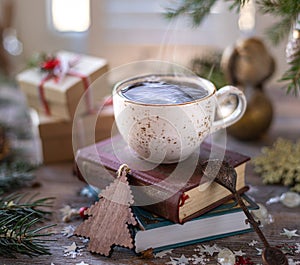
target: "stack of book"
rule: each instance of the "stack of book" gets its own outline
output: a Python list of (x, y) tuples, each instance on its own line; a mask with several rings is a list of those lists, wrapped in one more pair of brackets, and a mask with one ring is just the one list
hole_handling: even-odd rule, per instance
[[(239, 153), (214, 147), (212, 152), (212, 144), (202, 143), (195, 165), (195, 156), (177, 164), (160, 164), (152, 167), (144, 161), (140, 161), (146, 169), (141, 170), (139, 166), (139, 159), (132, 155), (132, 152), (119, 135), (113, 137), (78, 150), (76, 157), (79, 177), (84, 179), (91, 185), (101, 190), (114, 180), (116, 172), (121, 164), (127, 164), (131, 170), (129, 179), (135, 200), (134, 213), (140, 226), (134, 229), (135, 239), (135, 249), (137, 253), (151, 248), (156, 251), (233, 235), (251, 231), (251, 227), (245, 223), (246, 217), (241, 209), (236, 203), (228, 190), (216, 183), (212, 182), (203, 175), (202, 162), (217, 156), (216, 152), (223, 154), (224, 159), (234, 167), (237, 173), (237, 181), (236, 188), (243, 198), (246, 205), (251, 209), (259, 208), (246, 194), (248, 187), (245, 181), (245, 167), (250, 158)], [(188, 177), (184, 176), (185, 171)]]

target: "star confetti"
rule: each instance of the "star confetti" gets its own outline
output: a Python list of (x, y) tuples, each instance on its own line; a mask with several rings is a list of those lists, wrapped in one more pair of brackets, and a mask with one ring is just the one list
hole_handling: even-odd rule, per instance
[(258, 248), (256, 248), (257, 252), (257, 255), (262, 255), (262, 249)]
[(72, 208), (68, 205), (66, 205), (66, 206), (60, 209), (60, 211), (62, 214), (62, 218), (63, 222), (70, 222), (72, 218), (72, 217), (77, 216), (79, 216), (79, 212), (78, 209)]
[(295, 230), (290, 230), (283, 228), (284, 232), (280, 233), (280, 235), (286, 235), (290, 240), (293, 236), (298, 237), (300, 236), (300, 235), (295, 232), (297, 232), (296, 228)]
[(202, 254), (199, 256), (198, 256), (194, 254), (193, 257), (192, 259), (191, 257), (192, 264), (198, 264), (205, 265), (209, 260), (210, 259), (206, 258), (204, 254)]
[(203, 247), (202, 252), (207, 253), (211, 256), (213, 256), (213, 254), (220, 251), (220, 248), (215, 244), (212, 246), (203, 245)]
[(181, 257), (179, 258), (174, 258), (170, 257), (170, 260), (172, 260), (166, 263), (166, 264), (175, 265), (188, 265), (189, 263), (188, 257), (187, 259), (185, 256), (186, 255), (181, 255)]
[(176, 259), (174, 259), (171, 257), (170, 256), (170, 261), (165, 264), (176, 265), (178, 264)]
[(189, 264), (189, 260), (185, 257), (186, 256), (182, 254), (180, 258), (178, 259), (178, 263), (181, 264)]
[(69, 246), (65, 246), (66, 249), (64, 251), (65, 253), (73, 251), (76, 251), (77, 250), (77, 246), (75, 242), (74, 242)]
[(258, 242), (259, 241), (253, 240), (247, 245), (252, 246), (253, 246), (257, 244)]
[(156, 258), (162, 258), (166, 256), (167, 254), (171, 254), (173, 250), (174, 249), (168, 249), (170, 250), (165, 250), (157, 253), (153, 256)]
[(78, 248), (82, 248), (84, 246), (80, 246), (78, 247), (74, 241), (70, 246), (65, 246), (64, 255), (65, 256), (71, 256), (71, 258), (76, 258), (77, 256), (81, 256), (82, 254), (81, 255), (81, 250)]

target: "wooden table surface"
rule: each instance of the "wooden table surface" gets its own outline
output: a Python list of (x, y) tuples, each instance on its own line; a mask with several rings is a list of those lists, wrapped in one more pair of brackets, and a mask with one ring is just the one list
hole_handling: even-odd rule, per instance
[[(82, 262), (92, 265), (101, 264), (165, 264), (171, 261), (170, 257), (178, 258), (182, 255), (189, 258), (196, 254), (195, 249), (198, 244), (175, 249), (169, 254), (162, 258), (143, 259), (130, 250), (121, 248), (116, 248), (110, 258), (103, 257), (99, 255), (89, 253), (84, 247), (81, 252), (82, 255), (75, 258), (64, 256), (64, 246), (70, 246), (74, 241), (79, 245), (83, 245), (82, 241), (77, 237), (72, 237), (68, 238), (61, 233), (64, 228), (71, 225), (76, 227), (82, 220), (74, 218), (70, 223), (63, 222), (60, 210), (64, 206), (69, 205), (75, 208), (91, 204), (91, 199), (79, 195), (80, 190), (86, 185), (72, 175), (72, 162), (44, 165), (36, 171), (36, 180), (42, 185), (37, 188), (24, 188), (23, 191), (38, 192), (43, 196), (55, 196), (56, 198), (50, 223), (55, 223), (58, 225), (52, 230), (56, 233), (51, 238), (56, 240), (50, 243), (50, 247), (52, 255), (29, 258), (25, 256), (20, 256), (16, 259), (9, 259), (0, 257), (0, 264), (5, 265), (34, 264), (49, 265), (52, 263), (56, 265), (75, 264)], [(238, 150), (252, 157), (260, 153), (261, 147), (270, 144), (280, 136), (289, 139), (295, 140), (300, 138), (300, 99), (285, 95), (285, 92), (277, 89), (275, 93), (271, 92), (270, 95), (274, 102), (275, 112), (275, 117), (271, 128), (267, 136), (260, 141), (252, 142), (241, 142), (228, 137), (228, 147), (232, 149)], [(262, 229), (270, 244), (276, 246), (285, 243), (292, 245), (300, 244), (300, 237), (294, 237), (290, 238), (280, 235), (284, 228), (291, 230), (297, 229), (300, 235), (300, 207), (294, 208), (288, 208), (280, 203), (276, 203), (267, 206), (269, 213), (274, 219), (273, 223), (265, 225)], [(257, 253), (256, 247), (261, 249), (263, 246), (254, 232), (233, 236), (226, 238), (205, 242), (202, 244), (211, 245), (216, 244), (221, 248), (227, 247), (234, 251), (242, 250), (253, 262), (253, 264), (261, 264), (261, 258)], [(280, 195), (287, 190), (284, 186), (266, 185), (262, 184), (261, 178), (253, 172), (253, 165), (249, 164), (246, 169), (246, 181), (251, 187), (249, 194), (259, 203), (265, 204), (269, 198)], [(294, 256), (288, 255), (287, 257), (292, 259), (300, 265), (300, 252)], [(216, 256), (212, 256), (206, 264), (217, 264)], [(260, 242), (254, 247), (247, 245), (254, 239)], [(189, 264), (194, 264), (191, 260)]]

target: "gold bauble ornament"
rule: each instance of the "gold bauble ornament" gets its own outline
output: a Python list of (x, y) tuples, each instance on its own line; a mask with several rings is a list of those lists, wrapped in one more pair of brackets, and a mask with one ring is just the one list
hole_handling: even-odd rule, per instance
[(262, 90), (254, 89), (251, 94), (251, 97), (247, 97), (247, 108), (242, 118), (236, 123), (231, 126), (227, 129), (228, 133), (234, 137), (240, 140), (245, 140), (249, 141), (252, 140), (256, 140), (263, 136), (268, 130), (272, 122), (273, 116), (273, 108), (272, 104), (270, 100)]
[(258, 38), (252, 37), (253, 38), (240, 39), (232, 46), (226, 48), (223, 53), (221, 63), (222, 70), (225, 74), (228, 83), (238, 87), (243, 90), (247, 100), (247, 108), (244, 116), (227, 130), (231, 135), (240, 140), (256, 140), (266, 133), (271, 124), (273, 116), (273, 109), (271, 101), (264, 92), (264, 84), (274, 73), (276, 64), (274, 59), (262, 40)]

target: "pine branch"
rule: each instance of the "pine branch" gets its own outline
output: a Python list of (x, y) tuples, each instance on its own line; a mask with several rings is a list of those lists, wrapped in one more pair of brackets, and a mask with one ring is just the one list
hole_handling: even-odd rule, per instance
[(300, 8), (299, 1), (295, 0), (275, 0), (277, 1), (271, 0), (256, 0), (256, 5), (257, 3), (259, 11), (265, 14), (272, 14), (279, 17), (284, 16), (282, 15), (290, 16), (291, 19), (295, 20), (300, 10)]
[(225, 2), (234, 2), (230, 5), (229, 10), (231, 10), (235, 9), (236, 12), (239, 12), (242, 6), (243, 7), (247, 2), (248, 4), (249, 0), (225, 0)]
[(178, 5), (174, 8), (167, 8), (167, 11), (165, 15), (167, 19), (172, 19), (177, 17), (181, 15), (189, 15), (191, 19), (193, 27), (194, 26), (195, 27), (200, 25), (204, 18), (208, 15), (210, 11), (212, 6), (214, 5), (217, 0), (181, 0), (179, 4), (177, 0)]
[(33, 218), (39, 218), (51, 213), (51, 212), (44, 210), (47, 208), (52, 207), (53, 202), (54, 198), (50, 197), (38, 199), (34, 200), (37, 195), (37, 194), (28, 199), (24, 202), (25, 198), (28, 194), (12, 194), (5, 197), (0, 198), (0, 215), (16, 215), (20, 217), (26, 216), (30, 214), (34, 214)]
[(50, 254), (49, 250), (46, 243), (53, 240), (46, 239), (52, 234), (46, 231), (55, 225), (50, 225), (38, 227), (38, 224), (44, 221), (47, 215), (51, 214), (51, 212), (46, 210), (46, 208), (52, 207), (54, 198), (45, 198), (35, 199), (36, 195), (33, 196), (25, 200), (26, 194), (13, 194), (0, 198), (0, 256), (16, 257), (16, 254), (24, 254), (29, 256), (46, 255)]
[[(173, 19), (182, 15), (186, 15), (190, 16), (190, 17), (193, 27), (198, 27), (201, 23), (210, 12), (212, 7), (218, 1), (216, 0), (177, 0), (177, 6), (174, 8), (167, 8), (165, 16), (168, 19)], [(231, 10), (236, 9), (236, 11), (239, 11), (242, 6), (246, 4), (249, 0), (224, 0), (228, 2), (232, 2), (232, 3), (229, 8)]]
[(299, 95), (300, 87), (300, 51), (295, 57), (295, 58), (290, 64), (290, 68), (285, 72), (283, 76), (279, 81), (288, 81), (289, 83), (287, 89), (287, 93), (289, 93), (293, 92), (294, 95), (297, 96)]
[(300, 6), (298, 1), (292, 0), (276, 0), (278, 1), (270, 0), (256, 0), (256, 4), (258, 5), (258, 9), (264, 14), (270, 14), (280, 19), (279, 21), (267, 29), (266, 34), (275, 45), (277, 45), (289, 34), (292, 27), (295, 22), (300, 11)]
[(28, 217), (30, 220), (30, 216), (26, 216), (20, 219), (16, 217), (12, 219), (8, 217), (0, 221), (0, 256), (6, 256), (16, 258), (16, 253), (27, 255), (31, 257), (41, 255), (50, 255), (49, 249), (45, 244), (51, 240), (43, 239), (39, 239), (42, 237), (47, 237), (51, 236), (51, 233), (40, 233), (40, 231), (48, 229), (54, 225), (44, 226), (38, 229), (34, 229), (37, 223), (41, 222), (42, 219), (36, 218), (28, 222)]

